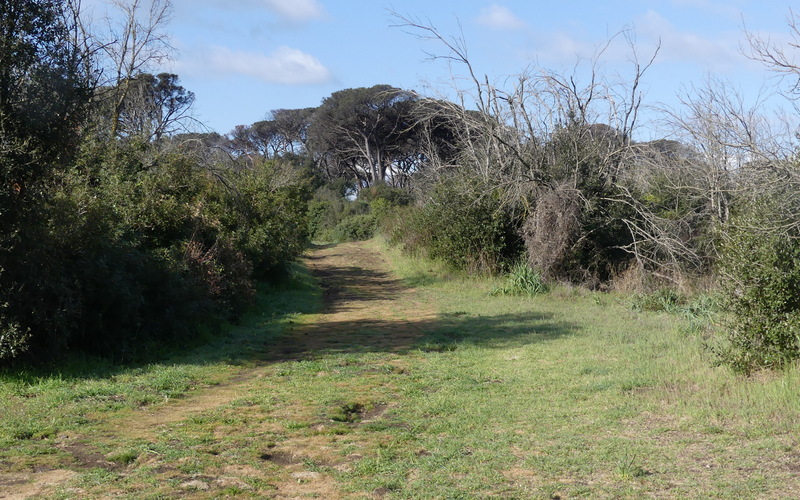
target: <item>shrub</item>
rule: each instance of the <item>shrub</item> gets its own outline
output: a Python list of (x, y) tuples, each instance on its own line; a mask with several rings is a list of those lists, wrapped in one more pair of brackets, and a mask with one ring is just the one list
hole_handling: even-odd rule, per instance
[(351, 200), (346, 196), (347, 192), (339, 181), (319, 188), (315, 193), (308, 206), (309, 234), (314, 240), (323, 241), (338, 242), (369, 239), (374, 235), (378, 227), (397, 207), (407, 205), (411, 199), (408, 191), (383, 184), (360, 189), (357, 199)]
[(377, 226), (377, 218), (371, 214), (361, 214), (347, 217), (341, 220), (333, 230), (332, 235), (333, 240), (337, 242), (366, 240), (374, 236)]
[(241, 251), (236, 248), (230, 236), (221, 236), (210, 247), (197, 239), (193, 239), (186, 243), (185, 248), (184, 259), (190, 272), (202, 285), (210, 297), (222, 311), (223, 315), (228, 319), (237, 319), (255, 296), (255, 289), (252, 278), (253, 273), (252, 264)]
[(757, 203), (732, 219), (722, 246), (719, 264), (723, 293), (723, 305), (730, 317), (725, 323), (727, 334), (725, 347), (716, 349), (722, 360), (737, 370), (746, 372), (759, 367), (777, 367), (800, 357), (800, 236), (797, 229), (779, 231), (764, 229), (779, 226), (781, 221), (780, 200)]
[(216, 172), (213, 176), (188, 156), (160, 151), (153, 145), (132, 141), (115, 143), (88, 143), (76, 165), (58, 172), (47, 204), (40, 207), (34, 223), (26, 225), (10, 255), (3, 256), (0, 320), (0, 361), (18, 357), (23, 353), (32, 358), (55, 358), (70, 350), (80, 350), (128, 359), (165, 344), (181, 345), (194, 339), (203, 326), (214, 326), (220, 315), (234, 320), (254, 296), (254, 276), (262, 277), (294, 260), (305, 247), (307, 183), (280, 168), (291, 168), (270, 163), (240, 171)]
[[(184, 274), (179, 272), (168, 259), (161, 259), (148, 252), (128, 246), (112, 246), (100, 245), (75, 260), (77, 282), (81, 308), (77, 311), (75, 327), (64, 340), (60, 351), (79, 350), (128, 359), (146, 354), (154, 344), (165, 345), (188, 341), (193, 337), (202, 322), (210, 320), (214, 311), (213, 305), (206, 297), (203, 290)], [(53, 352), (51, 356), (58, 356), (62, 352)], [(40, 344), (36, 349), (42, 351)]]
[(522, 231), (531, 265), (541, 270), (545, 279), (550, 280), (562, 279), (596, 288), (630, 266), (631, 256), (624, 248), (632, 243), (630, 230), (623, 221), (635, 219), (636, 215), (627, 205), (609, 200), (614, 196), (613, 190), (607, 187), (605, 191), (589, 193), (562, 186), (543, 194), (539, 197), (535, 208), (525, 221)]
[(377, 184), (363, 189), (359, 191), (358, 199), (366, 202), (372, 205), (377, 201), (381, 200), (390, 206), (405, 206), (411, 203), (412, 199), (411, 195), (407, 190), (390, 186), (386, 184)]
[(337, 226), (344, 220), (352, 216), (369, 214), (370, 208), (369, 204), (361, 200), (352, 200), (345, 197), (337, 183), (320, 187), (309, 202), (308, 207), (309, 234), (311, 238), (320, 241), (330, 242), (347, 240), (341, 238), (341, 234), (335, 234)]
[(425, 204), (405, 211), (391, 223), (390, 243), (401, 245), (408, 253), (422, 252), (431, 258), (439, 260), (456, 269), (477, 273), (495, 273), (518, 257), (522, 248), (518, 233), (518, 219), (502, 205), (497, 197), (490, 195), (481, 195), (473, 189), (444, 180), (439, 182), (431, 191)]
[(309, 184), (293, 166), (275, 161), (268, 161), (242, 171), (232, 177), (236, 192), (227, 192), (226, 212), (218, 215), (223, 221), (223, 229), (235, 236), (236, 246), (251, 262), (255, 278), (268, 280), (274, 273), (283, 271), (286, 265), (302, 253), (309, 239), (307, 211), (310, 194)]

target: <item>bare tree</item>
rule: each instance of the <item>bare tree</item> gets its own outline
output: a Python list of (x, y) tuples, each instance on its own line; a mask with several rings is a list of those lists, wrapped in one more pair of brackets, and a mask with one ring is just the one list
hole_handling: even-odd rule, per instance
[[(638, 125), (642, 100), (641, 81), (659, 53), (658, 46), (646, 60), (638, 57), (633, 31), (622, 31), (599, 48), (591, 58), (577, 62), (572, 72), (564, 74), (541, 68), (532, 67), (499, 83), (494, 83), (486, 76), (480, 76), (470, 61), (464, 37), (446, 37), (428, 22), (394, 13), (398, 26), (423, 40), (434, 41), (444, 48), (444, 55), (429, 55), (464, 69), (464, 77), (453, 76), (452, 82), (457, 98), (455, 103), (429, 108), (442, 119), (459, 124), (451, 128), (457, 153), (437, 158), (434, 146), (427, 178), (459, 171), (459, 177), (471, 177), (470, 186), (477, 180), (482, 184), (484, 196), (503, 197), (502, 209), (512, 211), (527, 219), (524, 232), (533, 264), (554, 269), (553, 276), (560, 272), (558, 262), (572, 252), (596, 255), (597, 262), (617, 259), (615, 255), (636, 252), (629, 244), (634, 235), (619, 224), (619, 217), (612, 215), (612, 204), (625, 205), (618, 199), (626, 193), (618, 186), (626, 171), (634, 165), (634, 134)], [(600, 70), (600, 64), (611, 43), (624, 42), (629, 49), (631, 68), (629, 79), (609, 78)], [(608, 275), (612, 271), (599, 264), (590, 274)], [(431, 130), (438, 121), (430, 113), (426, 119)], [(545, 263), (536, 259), (550, 254), (552, 262)], [(553, 241), (562, 241), (554, 252)], [(564, 232), (558, 236), (553, 235), (554, 230)]]
[(103, 46), (108, 62), (108, 70), (112, 72), (108, 84), (111, 102), (111, 136), (119, 135), (120, 117), (136, 77), (153, 69), (154, 66), (163, 62), (170, 57), (173, 51), (168, 34), (164, 31), (172, 16), (172, 0), (112, 0), (112, 5), (118, 10), (107, 23), (111, 40)]
[(792, 52), (800, 49), (800, 17), (790, 10), (787, 19), (790, 41), (784, 44), (779, 44), (746, 30), (747, 47), (743, 50), (744, 55), (753, 60), (762, 63), (770, 70), (784, 78), (788, 78), (792, 80), (789, 88), (790, 92), (795, 98), (800, 97), (800, 65), (796, 62)]

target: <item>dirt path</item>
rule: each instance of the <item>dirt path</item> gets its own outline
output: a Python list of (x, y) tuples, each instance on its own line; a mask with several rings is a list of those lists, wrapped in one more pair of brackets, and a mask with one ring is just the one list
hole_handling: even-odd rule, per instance
[[(367, 248), (364, 243), (345, 243), (334, 246), (319, 247), (307, 253), (303, 260), (323, 289), (324, 309), (314, 324), (298, 326), (265, 352), (258, 365), (306, 358), (328, 349), (401, 350), (410, 347), (421, 335), (416, 323), (435, 316), (416, 296), (415, 290), (409, 288), (388, 272), (388, 265), (381, 255)], [(262, 383), (263, 371), (260, 367), (244, 370), (231, 382), (213, 387), (167, 404), (140, 410), (131, 421), (120, 422), (117, 426), (126, 430), (127, 436), (142, 436), (153, 433), (153, 429), (187, 419), (194, 414), (227, 404), (252, 390), (254, 384)]]
[(292, 345), (290, 353), (312, 352), (338, 345), (360, 345), (367, 349), (384, 350), (398, 350), (407, 348), (419, 338), (421, 333), (416, 325), (425, 320), (434, 318), (434, 313), (417, 295), (414, 289), (410, 289), (388, 271), (389, 266), (382, 256), (360, 243), (347, 243), (319, 249), (307, 256), (305, 262), (324, 288), (325, 314), (321, 315), (318, 322), (309, 328), (299, 329), (289, 341)]
[[(102, 426), (109, 429), (101, 439), (107, 443), (119, 439), (154, 439), (159, 432), (208, 411), (222, 407), (269, 383), (264, 367), (280, 362), (303, 359), (328, 350), (380, 351), (385, 352), (401, 351), (413, 345), (422, 333), (416, 325), (422, 320), (435, 318), (431, 308), (420, 300), (415, 290), (409, 288), (389, 272), (389, 267), (381, 255), (362, 243), (348, 243), (335, 246), (318, 247), (307, 253), (303, 260), (324, 290), (324, 309), (313, 324), (299, 325), (266, 351), (254, 368), (243, 369), (229, 382), (196, 391), (184, 398), (140, 409), (122, 416), (99, 416), (106, 421)], [(91, 438), (77, 433), (59, 436), (56, 446), (71, 453), (76, 461), (63, 469), (49, 468), (28, 473), (0, 474), (0, 499), (20, 499), (41, 496), (77, 476), (74, 470), (76, 462), (86, 468), (102, 468), (120, 473), (120, 466), (106, 461), (91, 444)], [(285, 478), (270, 478), (276, 487), (275, 498), (295, 498), (309, 495), (328, 498), (337, 498), (336, 488), (331, 479), (317, 474), (304, 472), (298, 449), (314, 454), (310, 448), (322, 444), (304, 439), (290, 439), (272, 453), (272, 464), (277, 463), (286, 467)], [(244, 479), (260, 472), (230, 463), (216, 479), (205, 478), (193, 486), (189, 484), (185, 489), (201, 493), (220, 481), (225, 484), (242, 485)]]

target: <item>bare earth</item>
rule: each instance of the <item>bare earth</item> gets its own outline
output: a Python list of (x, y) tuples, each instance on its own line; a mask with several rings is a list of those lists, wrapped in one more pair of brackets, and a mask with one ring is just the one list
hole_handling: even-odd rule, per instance
[[(418, 297), (416, 293), (389, 273), (387, 264), (380, 255), (360, 243), (348, 243), (330, 247), (318, 247), (307, 254), (303, 259), (323, 288), (325, 308), (314, 324), (298, 326), (264, 354), (264, 359), (253, 368), (243, 369), (232, 381), (192, 392), (190, 396), (121, 415), (97, 416), (107, 421), (100, 426), (110, 430), (90, 439), (112, 442), (124, 436), (125, 440), (154, 438), (158, 433), (200, 414), (226, 405), (269, 383), (266, 367), (277, 362), (302, 359), (319, 350), (335, 349), (337, 345), (362, 345), (368, 349), (390, 352), (410, 347), (422, 335), (417, 324), (435, 315)], [(207, 475), (200, 479), (186, 478), (176, 496), (215, 497), (221, 489), (234, 487), (247, 490), (246, 478), (267, 478), (271, 486), (270, 498), (341, 498), (332, 478), (320, 473), (305, 471), (304, 461), (309, 458), (341, 469), (349, 466), (330, 452), (329, 436), (299, 436), (282, 442), (261, 457), (272, 466), (279, 465), (285, 470), (276, 477), (249, 465), (225, 464), (213, 478)], [(140, 457), (131, 465), (123, 467), (106, 461), (104, 456), (86, 444), (87, 436), (71, 433), (58, 436), (57, 447), (72, 454), (74, 461), (61, 467), (44, 467), (25, 473), (0, 473), (0, 499), (20, 499), (46, 496), (77, 477), (83, 469), (102, 468), (124, 475), (151, 463), (159, 457)], [(377, 406), (364, 420), (378, 417), (386, 408)], [(178, 471), (165, 464), (164, 469), (173, 471), (164, 478), (174, 480)], [(89, 492), (76, 488), (71, 491), (79, 496)], [(291, 409), (302, 414), (303, 407)]]

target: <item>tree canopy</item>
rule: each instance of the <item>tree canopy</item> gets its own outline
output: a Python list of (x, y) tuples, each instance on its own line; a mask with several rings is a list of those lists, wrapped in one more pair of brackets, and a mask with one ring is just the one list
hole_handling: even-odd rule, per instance
[(336, 92), (324, 100), (313, 116), (308, 132), (311, 151), (328, 170), (339, 174), (347, 172), (362, 186), (388, 182), (398, 183), (398, 177), (404, 173), (394, 165), (408, 155), (409, 145), (413, 143), (413, 110), (418, 98), (414, 93), (386, 85), (377, 85), (369, 88), (348, 89)]

